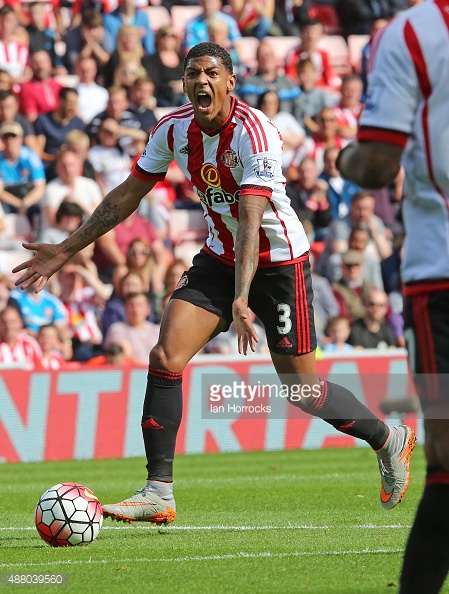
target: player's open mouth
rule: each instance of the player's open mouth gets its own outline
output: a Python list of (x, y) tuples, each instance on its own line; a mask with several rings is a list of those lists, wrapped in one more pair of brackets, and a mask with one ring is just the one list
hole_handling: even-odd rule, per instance
[(211, 98), (207, 93), (201, 92), (197, 94), (197, 100), (199, 109), (203, 111), (207, 111), (211, 105)]

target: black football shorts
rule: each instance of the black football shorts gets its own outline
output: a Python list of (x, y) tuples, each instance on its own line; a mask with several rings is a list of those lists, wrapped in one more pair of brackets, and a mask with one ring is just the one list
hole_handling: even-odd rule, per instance
[[(251, 309), (265, 326), (268, 345), (272, 352), (280, 354), (304, 354), (316, 350), (316, 339), (312, 303), (313, 295), (309, 259), (291, 264), (266, 267), (257, 270), (251, 285), (248, 304)], [(194, 257), (191, 268), (183, 274), (171, 298), (184, 300), (212, 312), (225, 319), (229, 326), (232, 322), (232, 306), (235, 288), (235, 268), (225, 264), (217, 257), (202, 251)]]

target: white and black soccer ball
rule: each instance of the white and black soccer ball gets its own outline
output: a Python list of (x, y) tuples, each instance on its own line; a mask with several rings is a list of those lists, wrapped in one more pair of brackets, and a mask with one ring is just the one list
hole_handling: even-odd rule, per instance
[(102, 508), (98, 499), (91, 490), (82, 485), (73, 483), (60, 483), (47, 490), (38, 501), (35, 511), (35, 524), (38, 532), (42, 539), (54, 547), (84, 545), (91, 543), (97, 536), (102, 526), (103, 518)]

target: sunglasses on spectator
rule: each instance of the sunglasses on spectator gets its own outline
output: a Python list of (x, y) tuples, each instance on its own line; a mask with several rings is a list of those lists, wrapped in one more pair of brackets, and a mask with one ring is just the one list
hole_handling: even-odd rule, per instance
[(150, 250), (146, 248), (145, 248), (141, 250), (132, 249), (128, 250), (128, 254), (132, 256), (143, 255), (148, 255), (150, 254)]

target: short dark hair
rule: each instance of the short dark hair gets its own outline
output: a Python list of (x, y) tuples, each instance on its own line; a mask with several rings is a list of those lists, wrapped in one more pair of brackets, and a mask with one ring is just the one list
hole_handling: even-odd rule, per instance
[(13, 97), (18, 101), (18, 99), (16, 95), (15, 95), (13, 91), (8, 89), (9, 90), (0, 90), (0, 102), (12, 96)]
[(15, 14), (15, 13), (12, 7), (8, 5), (3, 5), (0, 9), (0, 17), (3, 16), (5, 16), (12, 13)]
[(188, 65), (188, 62), (192, 59), (204, 56), (219, 58), (230, 74), (233, 74), (233, 66), (231, 57), (227, 51), (220, 45), (210, 42), (202, 42), (192, 47), (187, 54), (184, 61), (183, 67), (184, 73)]
[(73, 93), (78, 96), (78, 91), (73, 87), (64, 87), (60, 89), (59, 94), (59, 98), (62, 99), (66, 99), (68, 94)]
[(93, 9), (89, 9), (82, 12), (81, 24), (86, 27), (90, 29), (91, 28), (95, 28), (103, 25), (103, 19), (102, 14), (97, 10)]
[(58, 224), (64, 216), (74, 217), (78, 217), (82, 220), (84, 215), (84, 211), (81, 206), (77, 203), (70, 201), (63, 201), (60, 205), (56, 213), (55, 219)]

